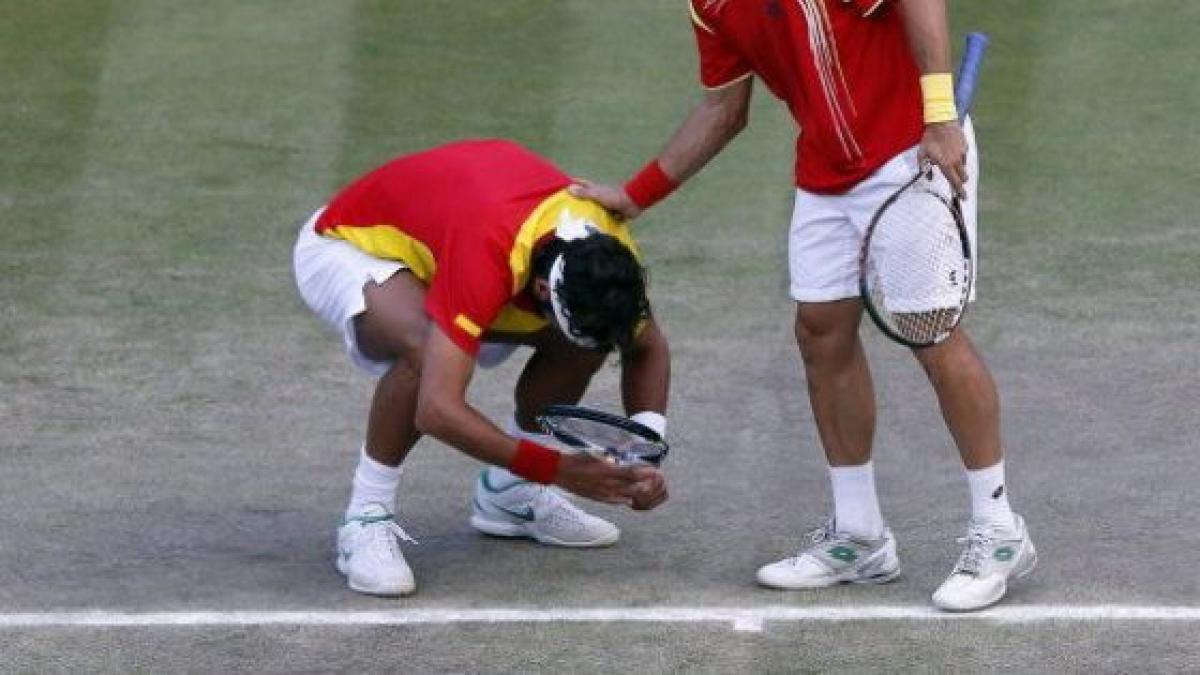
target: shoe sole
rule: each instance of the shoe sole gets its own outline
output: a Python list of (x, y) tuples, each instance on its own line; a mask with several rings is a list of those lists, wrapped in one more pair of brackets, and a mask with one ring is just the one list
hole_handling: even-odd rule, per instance
[(346, 578), (348, 587), (352, 590), (359, 593), (376, 597), (404, 597), (412, 594), (416, 591), (415, 583), (407, 587), (389, 588), (373, 588), (362, 585), (353, 580), (349, 573), (343, 566), (342, 558), (339, 555), (335, 560), (335, 569)]
[(593, 548), (611, 546), (619, 540), (619, 531), (610, 538), (605, 538), (582, 542), (565, 541), (549, 536), (530, 531), (528, 527), (523, 524), (491, 519), (475, 512), (470, 518), (469, 522), (473, 528), (487, 535), (504, 538), (525, 538), (532, 539), (542, 544), (561, 547), (574, 548)]
[(831, 579), (820, 583), (784, 585), (766, 581), (761, 578), (756, 578), (760, 586), (777, 590), (814, 590), (842, 585), (880, 585), (892, 582), (901, 577), (902, 569), (898, 566), (894, 571), (886, 572), (881, 574), (868, 577), (842, 579), (838, 578)]

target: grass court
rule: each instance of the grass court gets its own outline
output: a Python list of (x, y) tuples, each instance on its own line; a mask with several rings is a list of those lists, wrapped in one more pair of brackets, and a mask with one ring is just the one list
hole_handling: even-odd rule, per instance
[[(890, 586), (785, 594), (756, 587), (754, 569), (793, 550), (828, 509), (828, 483), (791, 334), (784, 245), (791, 203), (792, 120), (759, 86), (749, 129), (698, 178), (635, 224), (652, 272), (651, 298), (673, 347), (671, 502), (648, 514), (598, 507), (624, 530), (616, 548), (582, 553), (480, 537), (466, 523), (475, 462), (428, 439), (412, 453), (400, 496), (401, 522), (421, 543), (405, 550), (420, 585), (413, 598), (381, 601), (349, 592), (331, 566), (333, 524), (342, 509), (372, 387), (295, 295), (289, 264), (297, 224), (344, 182), (394, 155), (468, 136), (503, 136), (525, 143), (581, 177), (619, 181), (655, 152), (700, 93), (686, 8), (681, 1), (583, 0), (42, 0), (6, 3), (0, 23), (0, 529), (0, 672), (747, 672), (848, 671), (1172, 672), (1200, 667), (1200, 576), (1196, 575), (1200, 373), (1200, 240), (1197, 236), (1200, 132), (1195, 36), (1200, 4), (1183, 0), (1002, 0), (950, 3), (954, 30), (983, 29), (993, 38), (976, 108), (982, 160), (980, 299), (965, 321), (1001, 386), (1012, 503), (1028, 519), (1042, 562), (994, 612), (952, 619), (928, 610), (928, 597), (956, 559), (969, 505), (958, 459), (916, 361), (866, 327), (881, 410), (875, 457), (882, 504), (899, 541), (906, 574)], [(495, 417), (508, 414), (516, 364), (476, 376), (473, 399)], [(604, 369), (584, 402), (616, 409), (616, 367)]]

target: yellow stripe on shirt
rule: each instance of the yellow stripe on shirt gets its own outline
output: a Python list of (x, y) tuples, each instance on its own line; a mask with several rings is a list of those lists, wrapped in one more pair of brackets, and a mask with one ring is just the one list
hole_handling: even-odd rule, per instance
[(464, 314), (458, 314), (454, 320), (454, 325), (461, 329), (474, 338), (479, 338), (482, 334), (482, 329), (472, 320)]
[(555, 229), (563, 216), (568, 215), (573, 218), (587, 220), (603, 233), (614, 237), (630, 250), (637, 260), (641, 262), (641, 254), (626, 224), (613, 216), (605, 209), (594, 202), (574, 197), (564, 189), (547, 198), (535, 209), (520, 227), (509, 256), (509, 262), (513, 278), (513, 294), (517, 294), (528, 284), (531, 271), (533, 249), (537, 242)]
[(370, 226), (333, 226), (324, 231), (323, 235), (345, 240), (365, 253), (374, 257), (402, 262), (421, 281), (429, 283), (436, 271), (436, 262), (430, 249), (422, 242), (391, 225), (381, 224)]
[(540, 314), (531, 313), (510, 303), (504, 306), (497, 317), (488, 328), (489, 332), (520, 334), (526, 334), (538, 332), (548, 325), (548, 320)]

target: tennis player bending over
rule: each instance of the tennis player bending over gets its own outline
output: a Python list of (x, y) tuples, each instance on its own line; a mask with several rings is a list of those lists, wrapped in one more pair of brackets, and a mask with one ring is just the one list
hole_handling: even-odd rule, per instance
[[(627, 228), (594, 203), (567, 194), (570, 178), (548, 161), (509, 141), (462, 141), (393, 160), (347, 186), (303, 225), (293, 254), (296, 280), (305, 304), (341, 334), (348, 354), (359, 367), (378, 378), (347, 511), (337, 535), (337, 566), (355, 591), (378, 595), (404, 595), (416, 588), (397, 539), (411, 540), (395, 520), (394, 507), (404, 459), (422, 434), (428, 434), (490, 465), (476, 480), (471, 525), (490, 535), (529, 537), (545, 544), (574, 547), (608, 546), (620, 533), (613, 524), (579, 509), (549, 485), (592, 499), (650, 510), (668, 497), (663, 476), (652, 467), (627, 467), (555, 450), (548, 437), (535, 433), (535, 414), (548, 403), (576, 403), (612, 348), (621, 351), (623, 405), (635, 420), (663, 434), (669, 381), (669, 347), (650, 314), (638, 252)], [(520, 344), (534, 348), (515, 387), (516, 416), (503, 432), (468, 404), (464, 396), (477, 363), (485, 368), (502, 362)]]
[[(864, 306), (858, 298), (858, 253), (867, 224), (884, 199), (915, 175), (920, 157), (934, 162), (955, 189), (968, 198), (963, 205), (969, 231), (975, 228), (975, 154), (957, 121), (950, 71), (950, 52), (944, 0), (690, 0), (705, 98), (688, 116), (660, 154), (623, 187), (583, 184), (574, 193), (590, 197), (628, 218), (635, 217), (709, 162), (745, 126), (754, 76), (786, 103), (802, 130), (797, 142), (796, 191), (789, 240), (791, 293), (797, 304), (795, 331), (806, 372), (811, 404), (831, 474), (835, 514), (796, 555), (760, 568), (757, 579), (764, 585), (787, 589), (816, 588), (843, 582), (876, 583), (893, 580), (900, 572), (895, 538), (882, 519), (871, 463), (875, 408), (872, 380), (858, 332)], [(1037, 558), (1023, 520), (1011, 511), (1005, 486), (997, 392), (991, 376), (962, 328), (945, 342), (915, 352), (937, 394), (943, 414), (966, 467), (972, 507), (965, 548), (948, 578), (933, 595), (934, 604), (948, 610), (976, 610), (1000, 600), (1009, 579), (1030, 572)]]

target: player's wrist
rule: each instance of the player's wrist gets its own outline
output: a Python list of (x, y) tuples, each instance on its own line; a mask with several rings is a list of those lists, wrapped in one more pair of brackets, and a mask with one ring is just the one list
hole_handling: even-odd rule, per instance
[(665, 433), (667, 426), (667, 421), (664, 415), (660, 413), (652, 411), (644, 411), (635, 414), (630, 417), (631, 420), (648, 428), (657, 433), (660, 438), (665, 438)]
[(923, 105), (923, 117), (926, 125), (931, 125), (956, 121), (958, 117), (954, 98), (953, 79), (951, 73), (930, 73), (920, 76), (920, 83)]
[(660, 201), (670, 194), (678, 187), (679, 183), (667, 175), (658, 160), (654, 159), (648, 163), (624, 185), (624, 192), (639, 209), (644, 210)]
[(533, 482), (544, 484), (552, 484), (557, 478), (562, 457), (561, 453), (542, 445), (526, 439), (520, 439), (518, 443), (517, 450), (510, 461), (508, 468), (512, 473)]

